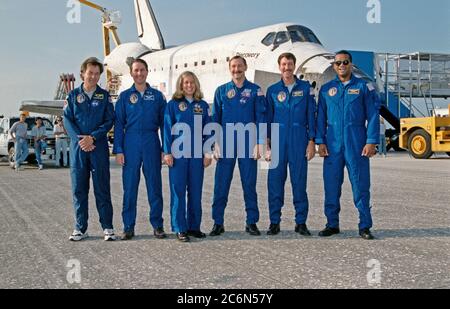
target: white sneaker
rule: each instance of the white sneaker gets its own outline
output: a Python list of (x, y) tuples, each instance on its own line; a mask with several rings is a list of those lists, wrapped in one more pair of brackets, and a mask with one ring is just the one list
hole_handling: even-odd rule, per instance
[(70, 241), (80, 241), (88, 237), (88, 233), (87, 232), (83, 233), (81, 231), (75, 230), (74, 230), (72, 234), (69, 238)]
[(39, 171), (40, 170), (43, 170), (43, 165), (42, 164), (38, 166)]
[(107, 241), (115, 241), (116, 239), (116, 235), (115, 237), (114, 230), (112, 229), (105, 229), (104, 232), (104, 240)]

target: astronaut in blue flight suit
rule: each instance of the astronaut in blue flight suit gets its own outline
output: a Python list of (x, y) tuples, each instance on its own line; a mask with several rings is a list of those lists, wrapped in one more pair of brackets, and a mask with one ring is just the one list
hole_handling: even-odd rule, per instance
[(370, 229), (372, 225), (370, 198), (370, 170), (369, 159), (377, 153), (375, 148), (379, 141), (379, 100), (374, 85), (352, 75), (352, 55), (346, 51), (340, 51), (336, 53), (333, 66), (337, 74), (337, 78), (322, 86), (319, 94), (316, 143), (319, 144), (319, 155), (324, 158), (323, 173), (325, 193), (325, 214), (327, 218), (326, 228), (320, 232), (319, 236), (325, 237), (340, 233), (339, 220), (341, 189), (344, 178), (344, 166), (347, 168), (352, 187), (354, 203), (359, 213), (359, 234), (364, 239), (373, 239)]
[(122, 175), (124, 194), (122, 216), (124, 227), (122, 239), (127, 241), (135, 236), (135, 229), (137, 210), (137, 198), (142, 166), (146, 183), (148, 199), (150, 206), (150, 222), (154, 230), (154, 234), (157, 238), (161, 239), (166, 237), (163, 226), (163, 201), (161, 171), (162, 147), (158, 132), (159, 128), (163, 136), (164, 111), (167, 104), (163, 94), (157, 90), (150, 87), (146, 82), (148, 74), (148, 65), (143, 59), (135, 59), (130, 65), (130, 73), (134, 81), (134, 85), (120, 94), (116, 106), (116, 120), (114, 132), (114, 145), (113, 152), (116, 156), (117, 163), (123, 166)]
[[(229, 67), (232, 77), (232, 81), (221, 86), (216, 90), (213, 108), (212, 121), (222, 126), (223, 139), (216, 134), (218, 141), (215, 145), (214, 158), (218, 160), (215, 173), (215, 181), (212, 214), (214, 225), (209, 236), (218, 236), (224, 232), (224, 213), (227, 202), (235, 165), (238, 158), (247, 217), (246, 222), (246, 232), (255, 236), (260, 235), (257, 225), (259, 214), (256, 189), (257, 175), (257, 160), (261, 157), (262, 147), (266, 139), (266, 134), (260, 128), (259, 124), (265, 124), (266, 110), (266, 103), (264, 95), (259, 86), (248, 81), (244, 75), (247, 68), (246, 60), (242, 57), (236, 56), (229, 61)], [(227, 130), (227, 128), (240, 126), (253, 127), (243, 136), (237, 133), (238, 130)], [(232, 131), (228, 135), (227, 131)]]
[[(294, 74), (296, 59), (292, 53), (284, 53), (279, 56), (278, 61), (279, 67), (282, 77), (281, 81), (269, 87), (266, 95), (268, 110), (267, 121), (269, 126), (273, 123), (279, 125), (279, 134), (275, 136), (270, 135), (273, 131), (269, 130), (269, 146), (271, 140), (278, 139), (279, 151), (278, 166), (271, 166), (268, 173), (268, 189), (270, 220), (270, 225), (267, 235), (276, 235), (280, 232), (281, 210), (284, 205), (284, 189), (287, 176), (287, 167), (289, 166), (293, 195), (293, 201), (296, 213), (295, 218), (296, 225), (295, 231), (304, 236), (311, 236), (306, 224), (308, 212), (307, 181), (308, 161), (315, 157), (315, 119), (316, 105), (314, 95), (314, 90), (308, 82), (297, 79)], [(271, 161), (272, 150), (266, 153), (266, 160)]]
[[(211, 151), (204, 151), (203, 146), (209, 136), (203, 133), (204, 127), (210, 122), (209, 105), (202, 100), (203, 96), (198, 78), (191, 72), (183, 72), (177, 80), (177, 88), (172, 100), (167, 104), (164, 121), (164, 159), (169, 168), (169, 175), (171, 198), (171, 215), (172, 231), (176, 233), (178, 239), (182, 242), (190, 242), (189, 236), (202, 239), (207, 236), (201, 231), (202, 205), (202, 190), (204, 174), (204, 168), (209, 166), (212, 161)], [(186, 194), (188, 199), (186, 204)]]
[(70, 158), (73, 200), (76, 222), (74, 231), (69, 239), (73, 241), (79, 241), (87, 237), (88, 219), (88, 202), (90, 175), (92, 175), (96, 204), (104, 234), (104, 239), (108, 241), (115, 240), (112, 221), (113, 217), (113, 210), (110, 191), (109, 151), (107, 134), (114, 124), (114, 108), (107, 91), (101, 88), (97, 84), (103, 69), (102, 63), (96, 58), (87, 58), (81, 66), (81, 77), (83, 81), (82, 85), (69, 93), (64, 108), (64, 124), (70, 138)]

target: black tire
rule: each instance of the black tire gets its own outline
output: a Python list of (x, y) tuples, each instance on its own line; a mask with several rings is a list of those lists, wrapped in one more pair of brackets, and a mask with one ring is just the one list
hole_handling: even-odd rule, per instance
[(26, 161), (29, 165), (33, 165), (38, 163), (37, 162), (35, 154), (31, 154), (27, 157)]
[(398, 144), (398, 141), (397, 144), (393, 146), (393, 149), (397, 152), (403, 152), (406, 150), (401, 148), (400, 148)]
[(387, 151), (390, 151), (392, 149), (396, 152), (400, 152), (405, 151), (404, 149), (400, 148), (399, 143), (399, 142), (398, 138), (391, 140), (390, 144), (387, 147)]
[(405, 151), (404, 149), (400, 148), (399, 143), (399, 136), (398, 132), (392, 129), (388, 129), (387, 131), (386, 129), (386, 137), (388, 141), (387, 146), (387, 151), (389, 151), (392, 149), (397, 152)]
[(413, 132), (410, 136), (408, 140), (408, 149), (412, 156), (417, 159), (427, 159), (431, 157), (433, 153), (431, 149), (431, 137), (424, 129), (420, 129)]
[(447, 152), (447, 155), (450, 156), (450, 152)]

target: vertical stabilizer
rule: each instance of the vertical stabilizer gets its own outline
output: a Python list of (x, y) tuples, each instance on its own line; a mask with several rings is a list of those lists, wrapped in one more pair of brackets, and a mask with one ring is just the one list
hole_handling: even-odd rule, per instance
[(141, 43), (153, 50), (160, 50), (165, 49), (164, 41), (159, 27), (154, 13), (149, 0), (134, 0), (135, 8), (136, 19), (138, 34)]

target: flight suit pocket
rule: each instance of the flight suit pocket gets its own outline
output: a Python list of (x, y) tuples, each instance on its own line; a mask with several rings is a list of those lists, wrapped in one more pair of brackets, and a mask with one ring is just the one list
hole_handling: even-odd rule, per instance
[(332, 123), (336, 124), (341, 122), (342, 121), (341, 117), (342, 113), (342, 108), (338, 101), (332, 100), (330, 100), (327, 105), (327, 110), (328, 124)]
[(348, 108), (350, 112), (351, 117), (350, 121), (354, 123), (355, 125), (360, 122), (363, 126), (365, 122), (365, 108), (363, 104), (363, 95), (361, 94), (359, 95), (352, 95), (349, 100)]
[(296, 122), (300, 122), (301, 123), (305, 121), (307, 113), (307, 107), (306, 100), (302, 99), (303, 100), (296, 100), (293, 107), (293, 118), (294, 118)]

